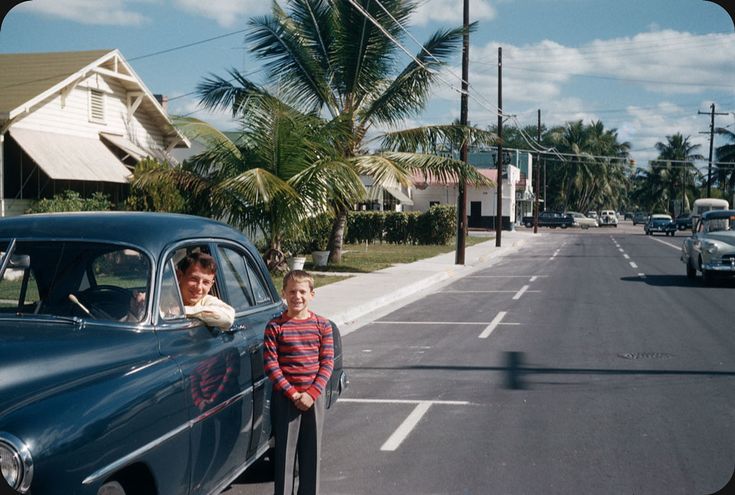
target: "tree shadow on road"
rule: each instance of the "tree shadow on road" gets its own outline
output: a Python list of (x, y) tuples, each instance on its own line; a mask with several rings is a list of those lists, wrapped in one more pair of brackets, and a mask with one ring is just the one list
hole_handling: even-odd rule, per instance
[[(627, 282), (635, 282), (644, 283), (651, 286), (662, 287), (706, 287), (700, 277), (691, 280), (684, 275), (647, 275), (642, 276), (635, 276), (621, 277), (621, 280)], [(723, 277), (712, 282), (711, 287), (735, 287), (735, 283), (732, 278), (728, 279)]]

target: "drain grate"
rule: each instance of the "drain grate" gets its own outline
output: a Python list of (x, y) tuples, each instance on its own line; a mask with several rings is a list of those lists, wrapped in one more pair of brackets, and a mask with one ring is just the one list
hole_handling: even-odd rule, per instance
[(618, 357), (625, 359), (634, 360), (659, 359), (669, 359), (674, 357), (673, 355), (668, 353), (654, 352), (644, 352), (640, 353), (624, 353), (618, 354)]

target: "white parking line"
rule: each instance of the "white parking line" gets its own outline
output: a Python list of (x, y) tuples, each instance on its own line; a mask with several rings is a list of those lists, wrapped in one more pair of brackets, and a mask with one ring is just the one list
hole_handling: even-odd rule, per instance
[(656, 237), (652, 236), (650, 238), (655, 241), (659, 242), (665, 245), (675, 249), (677, 250), (681, 250), (681, 245), (678, 246), (670, 243), (664, 240), (655, 238)]
[(483, 331), (479, 336), (480, 339), (484, 339), (488, 337), (494, 331), (497, 326), (503, 319), (508, 312), (500, 311), (492, 321)]
[(339, 403), (366, 403), (389, 404), (416, 404), (416, 406), (409, 415), (380, 448), (381, 451), (395, 451), (408, 436), (416, 426), (432, 405), (469, 405), (468, 401), (432, 401), (410, 400), (392, 400), (370, 399), (358, 399), (340, 398)]
[(625, 259), (630, 259), (630, 256), (627, 254), (625, 254), (623, 255)]
[(529, 288), (529, 286), (528, 285), (524, 285), (513, 297), (512, 299), (514, 300), (518, 300)]
[(638, 267), (636, 263), (631, 261), (630, 264), (630, 265), (632, 268), (636, 268), (637, 269)]

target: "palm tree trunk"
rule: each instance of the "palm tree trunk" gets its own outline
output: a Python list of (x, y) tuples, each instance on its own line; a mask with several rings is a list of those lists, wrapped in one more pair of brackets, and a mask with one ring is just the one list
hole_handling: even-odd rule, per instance
[(337, 211), (333, 224), (328, 246), (328, 250), (330, 251), (329, 260), (330, 263), (340, 263), (341, 261), (344, 233), (347, 221), (348, 210), (342, 206)]

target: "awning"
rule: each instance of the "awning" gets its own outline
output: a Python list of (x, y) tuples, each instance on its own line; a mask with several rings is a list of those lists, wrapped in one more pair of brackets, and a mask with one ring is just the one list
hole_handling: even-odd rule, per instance
[(10, 134), (20, 146), (32, 159), (51, 179), (122, 183), (127, 183), (131, 173), (104, 144), (99, 138), (88, 138), (15, 128), (10, 128)]
[(383, 189), (400, 202), (400, 203), (404, 205), (411, 206), (415, 203), (405, 194), (401, 190), (397, 188), (391, 188), (387, 187)]
[(100, 135), (103, 139), (119, 149), (137, 161), (139, 161), (152, 154), (122, 136), (118, 135), (100, 132)]

